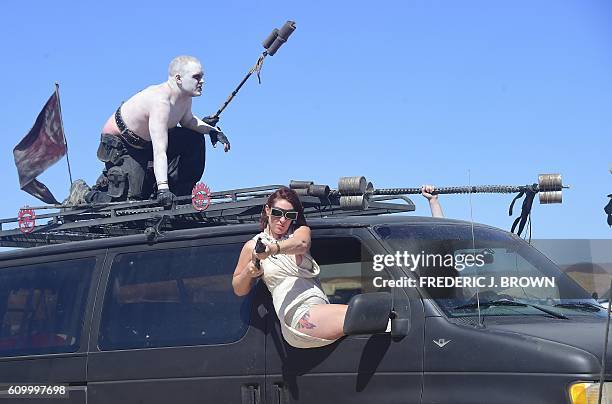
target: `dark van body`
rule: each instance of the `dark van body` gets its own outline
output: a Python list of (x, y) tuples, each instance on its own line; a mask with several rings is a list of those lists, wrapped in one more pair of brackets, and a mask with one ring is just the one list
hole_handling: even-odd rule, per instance
[[(499, 229), (454, 220), (411, 217), (344, 217), (340, 219), (311, 219), (313, 256), (321, 267), (321, 282), (332, 303), (347, 303), (354, 295), (385, 291), (393, 297), (392, 332), (347, 336), (324, 348), (296, 349), (284, 343), (269, 292), (261, 281), (247, 297), (234, 296), (230, 282), (242, 245), (259, 231), (256, 225), (230, 225), (163, 233), (154, 243), (139, 235), (70, 243), (0, 253), (0, 385), (5, 392), (9, 386), (35, 384), (68, 386), (67, 403), (372, 403), (571, 403), (569, 389), (574, 382), (599, 380), (606, 318), (604, 310), (589, 309), (587, 294), (523, 241)], [(426, 272), (389, 264), (381, 271), (372, 271), (375, 256), (403, 251), (423, 252), (430, 246), (458, 251), (485, 249), (496, 256), (486, 263), (492, 272), (506, 262), (525, 261), (520, 269), (557, 277), (556, 300), (517, 288), (480, 291), (477, 300), (503, 303), (475, 304), (470, 288), (433, 290), (421, 287), (381, 285), (381, 277), (387, 280), (416, 279)], [(503, 302), (525, 292), (540, 304), (510, 305)], [(57, 402), (54, 398), (13, 397), (13, 402)], [(564, 296), (579, 300), (584, 306), (558, 306)], [(606, 371), (606, 380), (612, 380), (612, 372)], [(612, 368), (609, 355), (606, 369)]]

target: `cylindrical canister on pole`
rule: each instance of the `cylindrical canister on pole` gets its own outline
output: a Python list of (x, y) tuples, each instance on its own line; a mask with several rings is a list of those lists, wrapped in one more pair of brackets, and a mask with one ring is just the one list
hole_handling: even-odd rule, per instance
[(354, 176), (352, 177), (340, 177), (338, 184), (338, 191), (343, 195), (360, 195), (364, 194), (366, 190), (367, 184), (366, 178), (362, 176)]
[[(287, 40), (291, 34), (295, 31), (296, 27), (294, 21), (287, 21), (280, 30), (278, 30), (276, 37), (272, 43), (267, 49), (268, 55), (273, 56), (278, 50)], [(267, 40), (270, 38), (269, 36)]]
[(298, 189), (307, 188), (315, 183), (312, 181), (296, 180), (292, 180), (291, 179), (289, 188), (292, 189)]
[(266, 49), (268, 49), (272, 44), (278, 35), (279, 31), (277, 28), (274, 28), (272, 32), (269, 35), (262, 43), (263, 47)]

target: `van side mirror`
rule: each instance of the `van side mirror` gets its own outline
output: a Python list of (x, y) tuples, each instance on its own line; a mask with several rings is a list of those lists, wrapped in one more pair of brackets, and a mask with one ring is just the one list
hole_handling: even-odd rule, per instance
[(348, 304), (348, 308), (346, 314), (343, 328), (345, 335), (356, 335), (382, 333), (386, 331), (392, 308), (392, 298), (390, 292), (376, 292), (356, 295), (352, 297)]

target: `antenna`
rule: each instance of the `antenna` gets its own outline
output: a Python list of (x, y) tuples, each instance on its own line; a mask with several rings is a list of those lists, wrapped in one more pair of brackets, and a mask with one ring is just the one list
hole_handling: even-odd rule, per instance
[[(473, 213), (472, 196), (472, 192), (469, 192), (470, 219), (471, 230), (472, 242), (472, 250), (475, 251), (475, 243), (474, 226)], [(482, 318), (480, 305), (479, 292), (479, 288), (477, 285), (476, 290), (477, 305), (478, 319), (478, 325), (481, 327), (485, 325), (482, 322)], [(468, 185), (471, 190), (471, 172), (472, 171), (468, 170)]]
[[(598, 404), (602, 404), (602, 397), (605, 379), (606, 364), (606, 360), (608, 343), (609, 331), (611, 315), (612, 301), (608, 301), (607, 317), (605, 333), (603, 351), (601, 362), (601, 368), (599, 388)], [(610, 290), (612, 290), (612, 279), (610, 285)]]

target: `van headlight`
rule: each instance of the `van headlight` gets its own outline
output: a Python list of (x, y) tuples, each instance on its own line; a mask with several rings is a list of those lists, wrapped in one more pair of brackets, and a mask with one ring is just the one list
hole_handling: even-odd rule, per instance
[[(598, 399), (600, 386), (600, 382), (576, 382), (570, 386), (569, 393), (572, 404), (598, 404)], [(612, 382), (604, 382), (604, 385), (601, 404), (612, 404)]]

